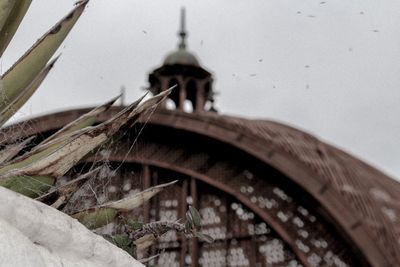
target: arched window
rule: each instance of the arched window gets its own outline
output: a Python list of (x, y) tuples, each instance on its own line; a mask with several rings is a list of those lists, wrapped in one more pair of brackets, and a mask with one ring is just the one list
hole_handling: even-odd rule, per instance
[(168, 89), (169, 88), (173, 86), (177, 85), (177, 86), (171, 93), (169, 97), (174, 103), (175, 104), (175, 108), (178, 107), (179, 107), (179, 99), (180, 85), (179, 81), (175, 78), (173, 78), (169, 81), (168, 85)]
[[(196, 108), (197, 98), (197, 88), (198, 90), (195, 80), (189, 80), (186, 85), (187, 97), (187, 98), (191, 103), (191, 112)], [(185, 106), (187, 105), (185, 102)]]
[(155, 76), (154, 75), (150, 75), (149, 77), (150, 87), (149, 89), (151, 93), (156, 94), (160, 93), (161, 89), (161, 83), (159, 79)]

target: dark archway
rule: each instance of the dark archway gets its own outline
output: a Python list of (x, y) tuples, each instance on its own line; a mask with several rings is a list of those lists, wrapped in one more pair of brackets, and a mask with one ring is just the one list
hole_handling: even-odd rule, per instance
[(170, 88), (174, 86), (176, 86), (176, 87), (171, 93), (169, 98), (173, 100), (177, 108), (181, 106), (180, 99), (180, 92), (182, 87), (181, 84), (178, 79), (174, 78), (173, 78), (169, 80), (168, 84), (168, 88)]

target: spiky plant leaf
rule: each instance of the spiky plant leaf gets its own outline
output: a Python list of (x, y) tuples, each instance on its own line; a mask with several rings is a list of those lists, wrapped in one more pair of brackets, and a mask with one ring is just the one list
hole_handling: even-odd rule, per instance
[(76, 219), (88, 228), (91, 229), (95, 229), (101, 227), (110, 223), (114, 220), (118, 213), (119, 212), (115, 209), (109, 208), (97, 208), (99, 207), (81, 212), (71, 215), (72, 217)]
[(0, 180), (2, 179), (1, 177), (8, 172), (22, 168), (28, 166), (33, 163), (49, 156), (53, 153), (59, 148), (68, 143), (71, 137), (72, 136), (65, 136), (62, 138), (58, 138), (61, 139), (56, 142), (51, 142), (43, 146), (37, 146), (28, 153), (16, 158), (10, 162), (6, 165), (0, 168)]
[[(142, 104), (138, 106), (136, 102), (132, 104), (107, 121), (94, 127), (88, 127), (73, 133), (66, 138), (61, 135), (62, 143), (57, 139), (44, 145), (39, 149), (14, 160), (7, 166), (0, 167), (0, 185), (31, 197), (37, 197), (39, 193), (45, 192), (45, 186), (48, 190), (54, 183), (56, 178), (62, 176), (85, 156), (94, 149), (109, 140), (121, 127), (129, 122), (136, 121), (141, 114), (158, 104), (161, 101), (171, 92), (168, 90), (147, 100)], [(30, 183), (30, 187), (37, 190), (26, 190), (22, 181)], [(41, 181), (42, 177), (46, 177), (46, 183)]]
[(94, 136), (87, 134), (78, 135), (70, 138), (60, 146), (56, 147), (51, 147), (50, 151), (46, 150), (41, 153), (31, 155), (31, 156), (21, 161), (11, 162), (13, 163), (0, 169), (1, 176), (0, 177), (0, 181), (16, 176), (25, 175), (23, 176), (42, 175), (47, 175), (55, 177), (60, 177), (63, 175), (83, 157), (95, 148), (106, 141), (108, 137), (105, 132), (101, 132)]
[(115, 102), (120, 96), (120, 95), (116, 97), (107, 102), (102, 105), (95, 108), (89, 112), (81, 116), (75, 120), (65, 125), (65, 126), (49, 137), (42, 142), (41, 145), (49, 142), (58, 138), (63, 135), (67, 134), (68, 133), (72, 133), (76, 131), (92, 125), (96, 122), (96, 118), (102, 113), (108, 110)]
[[(34, 161), (49, 155), (59, 148), (68, 143), (70, 139), (86, 132), (88, 132), (93, 128), (88, 128), (86, 129), (79, 129), (73, 132), (67, 130), (60, 134), (55, 138), (49, 136), (50, 140), (46, 140), (35, 147), (30, 154), (24, 156), (24, 159), (21, 158), (22, 161), (24, 161), (28, 158), (32, 158), (28, 161)], [(141, 101), (144, 99), (145, 95), (127, 107), (118, 114), (108, 120), (110, 121), (114, 119), (123, 115), (126, 116), (129, 112), (129, 110), (133, 110), (138, 107)], [(101, 110), (101, 106), (98, 108)], [(85, 117), (87, 115), (82, 115)], [(108, 102), (109, 103), (112, 101)]]
[(98, 167), (88, 172), (78, 176), (78, 177), (60, 186), (56, 187), (52, 189), (47, 193), (36, 198), (36, 200), (40, 201), (44, 203), (48, 204), (57, 209), (64, 205), (81, 186), (88, 180), (92, 178), (98, 174), (102, 167)]
[[(98, 112), (103, 112), (111, 106), (114, 99), (105, 104), (96, 108), (88, 113), (92, 115), (83, 115), (75, 121), (72, 122), (65, 127), (63, 127), (60, 131), (55, 133), (55, 137), (51, 136), (32, 149), (31, 153), (25, 155), (19, 159), (14, 161), (15, 165), (7, 167), (9, 169), (19, 167), (19, 168), (45, 157), (49, 156), (52, 153), (63, 146), (67, 144), (74, 138), (85, 133), (91, 132), (94, 128), (90, 128), (84, 129), (86, 124), (90, 123), (94, 118), (92, 118), (100, 113)], [(134, 110), (140, 103), (144, 99), (145, 95), (140, 98), (122, 111), (114, 117), (108, 120), (111, 121), (118, 117), (122, 115), (127, 116), (130, 110)], [(72, 128), (76, 128), (78, 129), (72, 132)], [(100, 128), (100, 125), (96, 126)]]
[[(68, 135), (54, 140), (29, 153), (14, 160), (9, 164), (0, 168), (0, 185), (28, 196), (35, 197), (49, 189), (54, 183), (56, 178), (64, 175), (68, 170), (82, 159), (86, 155), (94, 149), (104, 143), (114, 135), (121, 127), (129, 122), (136, 121), (141, 114), (158, 104), (170, 93), (172, 89), (170, 89), (145, 101), (143, 104), (139, 105), (135, 102), (107, 121), (95, 127), (88, 127)], [(114, 205), (121, 205), (122, 208), (125, 202), (120, 202)], [(24, 183), (28, 183), (30, 187), (26, 187)]]
[(78, 5), (63, 19), (59, 22), (48, 32), (43, 36), (1, 77), (0, 86), (1, 84), (0, 93), (2, 101), (0, 103), (0, 110), (4, 108), (10, 102), (14, 100), (33, 80), (43, 68), (58, 48), (78, 19), (82, 13), (88, 1), (83, 1)]
[(54, 177), (60, 177), (64, 174), (81, 159), (91, 151), (111, 138), (121, 127), (129, 122), (136, 121), (139, 117), (143, 113), (156, 105), (166, 97), (171, 92), (168, 90), (147, 100), (141, 105), (137, 106), (137, 102), (132, 104), (107, 121), (94, 127), (88, 127), (78, 131), (66, 137), (62, 136), (60, 138), (45, 144), (38, 149), (21, 157), (16, 159), (8, 165), (0, 168), (0, 182), (16, 176), (48, 175)]
[(132, 210), (142, 205), (151, 198), (163, 190), (164, 188), (176, 183), (176, 181), (173, 182), (159, 185), (148, 189), (128, 197), (122, 199), (117, 201), (111, 202), (104, 204), (74, 214), (71, 216), (77, 219), (86, 226), (91, 229), (95, 229), (103, 226), (113, 221), (116, 216), (121, 212), (127, 212)]
[(163, 189), (176, 183), (178, 181), (174, 181), (169, 183), (163, 184), (149, 188), (136, 194), (127, 197), (120, 200), (108, 203), (101, 205), (101, 207), (112, 208), (116, 209), (122, 212), (124, 212), (132, 210), (142, 205), (151, 198), (163, 190)]
[(29, 176), (19, 175), (21, 176), (16, 176), (11, 179), (0, 181), (0, 185), (15, 192), (19, 193), (32, 198), (37, 197), (47, 192), (49, 188), (53, 185), (55, 181), (54, 177), (42, 175), (33, 176)]
[(4, 52), (14, 35), (18, 28), (30, 5), (33, 0), (1, 0), (1, 4), (0, 23), (0, 58)]
[(194, 235), (199, 238), (199, 239), (208, 243), (213, 243), (214, 241), (214, 239), (210, 236), (206, 234), (204, 234), (200, 232), (194, 232)]
[(8, 145), (3, 149), (0, 152), (0, 165), (1, 165), (6, 162), (7, 162), (16, 156), (21, 150), (25, 148), (28, 143), (34, 139), (34, 136), (31, 137), (26, 139), (18, 143)]
[(199, 228), (201, 225), (201, 216), (199, 212), (194, 207), (190, 206), (189, 205), (189, 210), (187, 211), (186, 216), (188, 220), (194, 228)]
[(0, 32), (3, 27), (11, 12), (17, 0), (1, 0), (0, 3)]
[(0, 110), (0, 126), (2, 125), (10, 118), (25, 104), (38, 88), (47, 76), (50, 71), (53, 67), (58, 57), (57, 57), (44, 67), (28, 86), (19, 92), (19, 95), (15, 97), (12, 101), (6, 101), (9, 103)]

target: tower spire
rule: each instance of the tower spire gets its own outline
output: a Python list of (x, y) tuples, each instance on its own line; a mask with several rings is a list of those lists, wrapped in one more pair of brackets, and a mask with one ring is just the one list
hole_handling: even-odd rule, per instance
[(180, 38), (179, 49), (185, 49), (186, 47), (186, 40), (185, 40), (187, 35), (186, 28), (186, 15), (185, 8), (183, 7), (181, 8), (180, 25), (180, 30), (179, 34)]

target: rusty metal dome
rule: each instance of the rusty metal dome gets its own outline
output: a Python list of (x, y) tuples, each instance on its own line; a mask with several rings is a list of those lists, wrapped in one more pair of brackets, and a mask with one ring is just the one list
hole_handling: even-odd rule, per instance
[(198, 66), (200, 65), (196, 57), (185, 49), (179, 49), (169, 54), (168, 54), (163, 63), (165, 65), (176, 65), (174, 64), (183, 65), (187, 65)]

